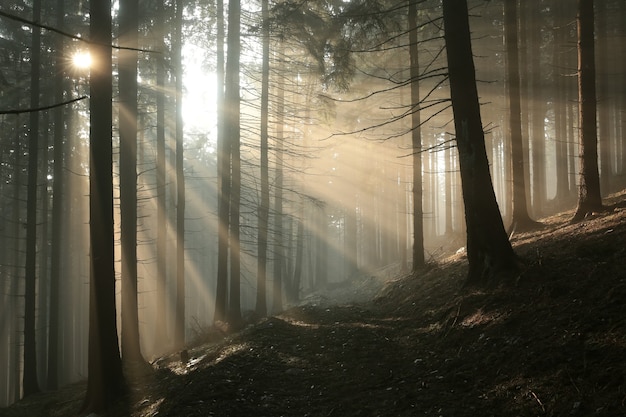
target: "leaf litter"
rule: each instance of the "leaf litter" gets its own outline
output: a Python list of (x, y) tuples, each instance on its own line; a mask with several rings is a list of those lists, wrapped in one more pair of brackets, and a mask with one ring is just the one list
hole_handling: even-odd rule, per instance
[[(252, 323), (238, 333), (213, 332), (211, 337), (187, 348), (184, 361), (180, 352), (154, 360), (151, 372), (133, 377), (127, 400), (111, 409), (108, 415), (115, 417), (216, 416), (486, 416), (626, 416), (626, 192), (621, 192), (606, 199), (613, 209), (570, 225), (571, 211), (541, 220), (544, 229), (515, 235), (511, 239), (524, 264), (517, 277), (482, 288), (465, 288), (462, 283), (467, 269), (463, 251), (438, 260), (415, 275), (399, 273), (398, 267), (350, 278), (348, 283), (311, 295), (281, 314)], [(85, 383), (76, 383), (57, 391), (35, 395), (0, 411), (0, 416), (75, 416), (84, 396)]]

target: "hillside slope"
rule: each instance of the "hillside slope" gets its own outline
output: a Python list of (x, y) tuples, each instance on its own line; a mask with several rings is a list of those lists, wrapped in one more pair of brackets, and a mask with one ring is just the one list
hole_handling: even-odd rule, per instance
[[(611, 197), (613, 211), (596, 215), (576, 224), (568, 224), (572, 211), (543, 220), (544, 230), (513, 236), (513, 245), (525, 264), (517, 277), (484, 289), (463, 288), (466, 261), (456, 254), (419, 275), (399, 277), (386, 283), (374, 300), (337, 306), (305, 304), (264, 320), (222, 340), (204, 343), (189, 349), (190, 360), (184, 365), (176, 355), (154, 362), (155, 372), (135, 380), (127, 403), (119, 405), (111, 415), (154, 416), (438, 416), (626, 416), (626, 193)], [(59, 392), (39, 395), (0, 411), (0, 416), (74, 416), (84, 393), (84, 384), (76, 384)]]

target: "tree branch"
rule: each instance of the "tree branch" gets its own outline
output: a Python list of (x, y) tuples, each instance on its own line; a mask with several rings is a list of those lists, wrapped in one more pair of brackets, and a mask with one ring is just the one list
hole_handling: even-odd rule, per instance
[(156, 53), (161, 53), (158, 51), (136, 48), (126, 47), (114, 45), (106, 44), (100, 44), (89, 40), (77, 35), (72, 34), (51, 26), (44, 24), (28, 20), (5, 12), (0, 9), (0, 16), (31, 26), (37, 27), (43, 29), (56, 33), (69, 38), (90, 44), (98, 44), (102, 46), (108, 46), (114, 49), (121, 50), (129, 50), (141, 52)]
[(42, 111), (47, 110), (54, 108), (59, 107), (79, 101), (87, 98), (89, 96), (83, 96), (63, 102), (41, 107), (29, 109), (22, 109), (4, 110), (0, 110), (0, 115), (19, 114), (26, 113), (30, 113)]

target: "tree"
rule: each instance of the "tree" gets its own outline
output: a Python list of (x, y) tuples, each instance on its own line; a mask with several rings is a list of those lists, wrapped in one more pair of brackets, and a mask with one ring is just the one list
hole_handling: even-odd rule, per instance
[(156, 5), (156, 31), (157, 47), (160, 53), (156, 54), (156, 144), (157, 151), (156, 162), (157, 235), (156, 248), (157, 263), (156, 270), (157, 287), (156, 292), (156, 325), (155, 338), (156, 344), (163, 344), (167, 337), (166, 312), (166, 289), (167, 283), (166, 254), (167, 242), (166, 197), (165, 128), (165, 57), (164, 4), (163, 0), (157, 0)]
[[(13, 255), (16, 260), (22, 259), (22, 246), (20, 243), (20, 215), (22, 192), (22, 171), (21, 167), (23, 152), (22, 145), (19, 136), (19, 131), (18, 127), (21, 122), (19, 114), (15, 119), (15, 128), (13, 145), (16, 150), (15, 154), (13, 169), (13, 187), (14, 187), (12, 208), (13, 212), (12, 218), (13, 222), (14, 251)], [(9, 357), (14, 364), (11, 370), (13, 377), (9, 377), (18, 385), (20, 370), (19, 362), (19, 337), (17, 337), (17, 308), (18, 304), (17, 300), (20, 274), (18, 264), (16, 261), (12, 270), (13, 276), (10, 283), (9, 293), (10, 297), (11, 325), (9, 331), (11, 344), (10, 347)], [(13, 399), (16, 401), (20, 399), (20, 392), (19, 385), (13, 389)]]
[(572, 221), (578, 221), (593, 213), (603, 210), (599, 177), (597, 143), (596, 88), (595, 84), (596, 80), (594, 42), (594, 0), (579, 0), (577, 18), (578, 48), (578, 88), (580, 135), (579, 144), (580, 165), (579, 180), (578, 205)]
[(261, 95), (260, 140), (260, 174), (261, 190), (260, 201), (258, 209), (258, 238), (257, 261), (257, 287), (256, 310), (257, 315), (263, 317), (267, 315), (267, 296), (266, 292), (268, 231), (270, 198), (269, 185), (269, 136), (268, 132), (269, 122), (269, 65), (270, 41), (269, 8), (268, 0), (262, 0), (262, 67), (261, 74), (262, 78)]
[(443, 0), (444, 36), (446, 46), (451, 97), (456, 135), (455, 139), (458, 151), (467, 231), (467, 244), (466, 248), (469, 266), (466, 284), (480, 284), (494, 277), (498, 272), (514, 269), (517, 265), (517, 258), (508, 239), (494, 193), (485, 146), (471, 46), (467, 1)]
[(315, 265), (314, 288), (317, 289), (322, 289), (328, 284), (328, 274), (327, 270), (328, 262), (328, 244), (329, 238), (328, 227), (325, 203), (320, 203), (319, 207), (316, 207), (315, 222), (317, 232), (315, 235), (315, 247), (314, 251), (315, 255), (314, 263)]
[[(304, 201), (300, 201), (299, 216), (294, 218), (297, 223), (295, 246), (295, 262), (293, 270), (293, 275), (291, 280), (287, 279), (286, 285), (287, 289), (286, 294), (290, 304), (296, 304), (300, 298), (300, 290), (302, 277), (303, 263), (304, 262), (303, 255), (305, 234), (304, 227)], [(348, 265), (355, 266), (356, 260), (352, 262), (348, 261)], [(347, 271), (349, 273), (353, 273), (354, 269)]]
[(224, 100), (225, 61), (224, 54), (224, 13), (223, 0), (217, 0), (216, 9), (217, 16), (216, 67), (217, 89), (216, 93), (217, 111), (217, 153), (218, 175), (218, 245), (217, 276), (215, 302), (214, 322), (226, 320), (226, 312), (228, 304), (228, 243), (230, 203), (230, 148), (226, 140), (225, 123), (226, 112)]
[[(37, 219), (38, 150), (39, 146), (39, 112), (32, 111), (30, 115), (30, 124), (28, 154), (28, 184), (27, 189), (26, 250), (25, 268), (24, 335), (23, 362), (24, 366), (23, 377), (23, 395), (27, 396), (38, 392), (36, 342), (35, 324), (36, 304), (36, 284), (37, 280), (36, 273)], [(40, 71), (40, 41), (41, 31), (39, 27), (33, 27), (33, 32), (31, 44), (31, 86), (30, 105), (32, 109), (38, 108), (40, 89), (39, 85)], [(35, 0), (33, 4), (33, 21), (39, 22), (41, 13), (41, 0)]]
[(90, 295), (89, 318), (88, 378), (86, 397), (82, 409), (82, 413), (100, 412), (115, 403), (124, 394), (124, 380), (118, 343), (116, 319), (114, 252), (112, 154), (112, 98), (111, 13), (110, 0), (90, 0), (90, 28), (91, 54), (94, 64), (91, 70), (90, 81), (90, 158), (89, 162), (90, 214)]
[(512, 171), (513, 179), (513, 199), (512, 230), (522, 231), (532, 228), (537, 224), (530, 217), (528, 213), (526, 194), (526, 184), (524, 170), (524, 152), (522, 139), (521, 120), (520, 86), (519, 65), (517, 11), (517, 0), (504, 0), (505, 39), (507, 62), (507, 81), (509, 101), (509, 126), (511, 145)]
[(240, 249), (240, 211), (241, 189), (240, 128), (240, 54), (241, 46), (240, 42), (241, 10), (240, 0), (229, 0), (228, 19), (227, 56), (226, 64), (225, 87), (225, 103), (226, 115), (225, 124), (227, 139), (229, 143), (231, 172), (229, 231), (230, 257), (230, 293), (227, 319), (232, 324), (238, 324), (241, 320), (240, 289), (241, 272)]
[[(48, 189), (50, 158), (50, 123), (50, 112), (45, 110), (42, 114), (40, 143), (44, 144), (40, 152), (37, 183), (44, 185), (39, 187), (39, 200), (38, 204), (40, 213), (40, 231), (38, 235), (38, 268), (37, 279), (36, 336), (36, 345), (38, 376), (38, 382), (41, 388), (45, 389), (46, 378), (45, 371), (47, 367), (47, 349), (48, 311), (49, 296), (48, 292), (49, 284), (48, 276), (49, 270), (49, 262), (50, 242), (49, 238), (50, 214), (50, 194)], [(44, 64), (44, 68), (51, 66)]]
[[(239, 238), (241, 187), (240, 133), (240, 37), (240, 21), (241, 9), (239, 0), (230, 0), (228, 10), (227, 56), (225, 62), (223, 84), (221, 84), (220, 69), (222, 62), (218, 60), (218, 90), (224, 85), (223, 98), (218, 94), (218, 167), (219, 194), (218, 207), (219, 234), (218, 241), (218, 272), (216, 294), (216, 306), (214, 321), (226, 320), (235, 325), (241, 321), (240, 290), (241, 269), (240, 260), (240, 243)], [(218, 31), (223, 22), (219, 22), (221, 9), (218, 12)], [(220, 43), (220, 34), (218, 34), (218, 46), (223, 47)], [(218, 50), (218, 56), (223, 54), (223, 50)]]
[(420, 104), (419, 79), (418, 38), (417, 13), (416, 1), (409, 0), (408, 12), (410, 68), (410, 74), (411, 104), (413, 108), (411, 114), (411, 136), (413, 157), (413, 231), (412, 268), (413, 272), (424, 265), (425, 261), (424, 252), (423, 219), (423, 194), (422, 161), (421, 118), (419, 108)]
[[(59, 320), (60, 312), (59, 293), (61, 269), (61, 240), (63, 201), (66, 196), (64, 186), (64, 170), (65, 158), (63, 146), (64, 130), (63, 107), (57, 107), (54, 111), (53, 154), (54, 163), (52, 192), (53, 196), (52, 219), (52, 228), (50, 270), (50, 304), (48, 338), (47, 389), (57, 389), (59, 381), (58, 368), (59, 342)], [(54, 92), (55, 102), (62, 102), (65, 88), (63, 70), (63, 54), (57, 54), (55, 65), (56, 69)], [(65, 11), (64, 0), (58, 0), (56, 7), (57, 17), (56, 22), (57, 28), (64, 29), (64, 15)], [(63, 37), (59, 37), (57, 43), (57, 50), (62, 51), (64, 43)]]
[(176, 288), (175, 343), (178, 348), (183, 347), (185, 340), (185, 283), (184, 252), (185, 244), (184, 240), (185, 230), (185, 192), (184, 169), (183, 140), (183, 116), (182, 109), (183, 87), (182, 47), (183, 13), (183, 0), (176, 0), (176, 17), (175, 60), (174, 65), (176, 69), (176, 190), (177, 194), (176, 199), (177, 203), (176, 209)]
[(344, 231), (343, 253), (344, 259), (344, 274), (347, 280), (354, 275), (358, 270), (358, 261), (357, 257), (358, 251), (358, 240), (357, 207), (357, 196), (354, 192), (350, 191), (343, 196), (344, 200), (342, 202), (343, 207)]
[(119, 12), (119, 29), (120, 43), (129, 49), (119, 50), (119, 102), (120, 158), (120, 175), (121, 257), (122, 303), (121, 308), (122, 318), (121, 343), (122, 359), (126, 362), (144, 362), (140, 347), (137, 293), (138, 289), (137, 262), (137, 126), (137, 76), (138, 16), (139, 8), (137, 0), (121, 0)]
[(610, 81), (607, 73), (610, 69), (611, 65), (609, 57), (609, 40), (607, 34), (608, 2), (601, 2), (598, 6), (596, 12), (595, 32), (597, 35), (597, 53), (596, 55), (598, 71), (596, 73), (596, 80), (597, 96), (601, 98), (597, 105), (597, 118), (599, 149), (599, 156), (600, 164), (599, 168), (600, 176), (600, 188), (602, 193), (606, 195), (610, 192), (612, 187), (611, 180), (612, 164), (611, 151), (612, 133), (613, 125), (611, 119), (611, 109), (614, 108), (610, 99)]
[(532, 188), (532, 205), (535, 215), (542, 212), (546, 194), (545, 140), (545, 136), (546, 129), (545, 124), (546, 92), (544, 87), (545, 71), (541, 66), (542, 39), (541, 33), (542, 19), (542, 14), (538, 7), (532, 7), (529, 2), (524, 2), (531, 16), (531, 25), (530, 42), (533, 48), (533, 52), (530, 58), (530, 69), (532, 93), (531, 118), (532, 122), (529, 143), (532, 148), (532, 180), (526, 184)]
[(569, 184), (568, 164), (567, 121), (567, 109), (569, 105), (566, 101), (566, 97), (568, 93), (569, 77), (564, 76), (562, 68), (565, 62), (569, 61), (570, 54), (563, 51), (563, 46), (567, 44), (568, 40), (567, 34), (569, 31), (566, 24), (563, 11), (566, 5), (559, 1), (555, 6), (554, 11), (555, 28), (554, 30), (553, 57), (552, 64), (555, 69), (554, 74), (555, 94), (554, 103), (555, 125), (554, 134), (556, 142), (556, 193), (555, 200), (558, 208), (564, 207), (564, 203), (571, 200), (571, 196)]
[[(276, 103), (276, 113), (275, 152), (276, 154), (275, 159), (274, 196), (274, 233), (273, 252), (274, 256), (273, 273), (273, 292), (272, 311), (276, 313), (283, 310), (283, 268), (285, 261), (283, 235), (283, 196), (284, 174), (284, 130), (285, 90), (284, 79), (281, 77), (277, 84)], [(284, 43), (281, 42), (279, 49), (279, 56), (284, 52)], [(284, 68), (284, 62), (281, 62), (280, 67), (281, 73)]]

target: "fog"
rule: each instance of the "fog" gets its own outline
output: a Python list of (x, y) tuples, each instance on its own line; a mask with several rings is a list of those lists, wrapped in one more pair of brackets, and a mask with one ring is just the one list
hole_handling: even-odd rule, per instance
[[(267, 304), (272, 315), (277, 281), (280, 273), (283, 309), (297, 304), (330, 285), (373, 274), (391, 266), (398, 271), (411, 270), (414, 212), (413, 187), (421, 187), (426, 262), (434, 262), (465, 246), (465, 219), (449, 95), (439, 2), (429, 1), (419, 4), (420, 103), (411, 103), (408, 45), (405, 20), (393, 22), (351, 52), (349, 82), (339, 86), (340, 63), (327, 61), (322, 75), (319, 63), (292, 29), (273, 37), (270, 46), (269, 182), (270, 194), (267, 261)], [(87, 356), (90, 266), (89, 229), (89, 119), (87, 99), (65, 107), (59, 123), (51, 110), (38, 113), (40, 154), (37, 188), (37, 204), (36, 325), (37, 377), (43, 390), (87, 378)], [(524, 160), (529, 214), (535, 220), (575, 206), (578, 192), (579, 138), (575, 9), (558, 0), (521, 3), (519, 36)], [(192, 2), (185, 11), (184, 99), (185, 251), (185, 341), (190, 343), (214, 324), (218, 251), (218, 193), (215, 23), (207, 5)], [(148, 51), (139, 54), (137, 162), (138, 205), (137, 236), (139, 333), (142, 354), (148, 362), (177, 348), (174, 341), (176, 293), (176, 214), (174, 84), (172, 71), (168, 69), (166, 83), (165, 288), (158, 288), (157, 152), (155, 59)], [(22, 397), (27, 188), (28, 114), (1, 114), (1, 201), (0, 310), (0, 407)], [(242, 18), (241, 95), (241, 309), (244, 317), (253, 317), (257, 298), (258, 213), (261, 198), (260, 147), (261, 52), (259, 9), (251, 5)], [(494, 188), (505, 225), (511, 224), (512, 206), (511, 156), (502, 3), (473, 1), (471, 25), (482, 116)], [(599, 159), (603, 196), (626, 186), (624, 171), (626, 108), (624, 7), (621, 1), (596, 2), (596, 47)], [(7, 52), (0, 64), (0, 110), (27, 108), (31, 66), (29, 46), (32, 29), (11, 19), (1, 19), (0, 40)], [(70, 39), (60, 51), (54, 42), (58, 34), (43, 30), (41, 104), (53, 104), (57, 53), (67, 57), (79, 43)], [(119, 104), (114, 85), (114, 204), (118, 329), (121, 325), (119, 174), (119, 132), (116, 127)], [(88, 94), (88, 75), (65, 67), (62, 77), (66, 100)], [(422, 184), (413, 185), (412, 112), (420, 110)], [(86, 31), (86, 9), (68, 0), (66, 6), (72, 34)], [(141, 17), (141, 48), (152, 49), (153, 11)], [(51, 269), (54, 245), (60, 248), (58, 298), (52, 298)], [(51, 310), (58, 309), (58, 353), (50, 358)], [(62, 123), (64, 160), (54, 161), (53, 131)], [(60, 240), (53, 241), (53, 207), (60, 204)], [(54, 193), (55, 163), (63, 163), (61, 197)], [(30, 8), (13, 2), (10, 13), (30, 20)], [(51, 382), (48, 362), (58, 360), (58, 377)], [(54, 11), (47, 5), (43, 20), (52, 26)], [(166, 293), (165, 306), (156, 301), (159, 291)]]

